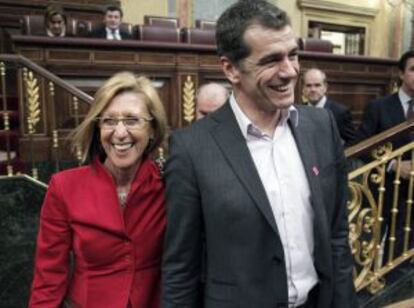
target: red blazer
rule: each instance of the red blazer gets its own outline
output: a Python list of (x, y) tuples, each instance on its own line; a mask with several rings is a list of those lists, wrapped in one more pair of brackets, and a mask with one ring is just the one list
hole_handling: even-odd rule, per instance
[[(93, 164), (86, 166), (60, 172), (53, 176), (41, 211), (39, 232), (37, 241), (34, 276), (29, 307), (59, 307), (66, 297), (74, 307), (112, 307), (127, 307), (129, 302), (134, 308), (158, 308), (160, 304), (160, 267), (164, 233), (166, 224), (165, 215), (164, 187), (157, 168), (151, 160), (143, 161), (132, 184), (125, 211), (121, 210), (114, 181), (109, 173), (97, 159)], [(73, 267), (69, 266), (71, 250), (73, 254)]]

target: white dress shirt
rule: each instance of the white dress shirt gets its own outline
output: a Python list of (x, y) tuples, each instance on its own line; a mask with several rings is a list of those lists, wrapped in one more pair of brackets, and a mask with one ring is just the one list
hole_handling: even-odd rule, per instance
[(113, 30), (106, 27), (106, 38), (109, 40), (122, 40), (119, 29)]
[(403, 107), (405, 117), (407, 117), (408, 107), (409, 109), (409, 102), (414, 98), (412, 98), (406, 93), (405, 92), (401, 87), (398, 92), (399, 99), (402, 105), (402, 109)]
[(324, 96), (313, 106), (320, 108), (324, 108), (325, 104), (326, 104), (327, 98), (328, 97)]
[(295, 126), (298, 122), (298, 112), (293, 106), (288, 110), (283, 110), (281, 119), (272, 137), (261, 132), (242, 111), (237, 103), (233, 94), (230, 98), (230, 104), (246, 142), (269, 200), (283, 246), (288, 284), (289, 307), (295, 307), (306, 303), (308, 293), (318, 281), (317, 275), (313, 261), (314, 246), (313, 227), (313, 211), (310, 200), (310, 191), (303, 164), (294, 138), (287, 121), (289, 117)]
[(64, 26), (60, 34), (58, 35), (53, 34), (49, 29), (46, 29), (47, 36), (50, 37), (65, 37), (66, 35), (66, 29)]

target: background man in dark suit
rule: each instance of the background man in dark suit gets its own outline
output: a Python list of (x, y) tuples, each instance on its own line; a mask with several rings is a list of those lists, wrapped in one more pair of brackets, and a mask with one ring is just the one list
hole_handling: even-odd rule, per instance
[[(409, 118), (414, 116), (414, 106), (413, 102), (414, 96), (414, 49), (404, 53), (399, 60), (398, 64), (401, 86), (397, 92), (369, 103), (364, 112), (363, 119), (357, 133), (357, 140), (359, 142), (393, 127), (405, 121)], [(392, 141), (394, 150), (405, 145), (413, 140), (409, 133), (401, 135)], [(401, 174), (402, 178), (408, 178), (410, 170), (410, 161), (404, 161), (402, 165)], [(394, 168), (395, 166), (390, 167)]]
[(121, 8), (117, 6), (111, 5), (106, 7), (102, 26), (98, 28), (92, 32), (91, 37), (98, 38), (104, 38), (110, 40), (118, 40), (131, 39), (132, 37), (128, 32), (122, 31), (120, 27), (122, 22), (123, 13)]
[(348, 108), (341, 104), (328, 99), (326, 95), (328, 87), (326, 75), (323, 71), (315, 68), (306, 71), (303, 76), (303, 95), (311, 105), (321, 108), (326, 108), (332, 112), (337, 123), (340, 135), (346, 146), (351, 145), (355, 137), (355, 133), (352, 121), (352, 116)]
[[(294, 90), (299, 71), (297, 43), (287, 15), (274, 5), (262, 0), (243, 0), (235, 3), (222, 14), (217, 23), (216, 36), (221, 65), (225, 75), (232, 85), (233, 93), (224, 106), (188, 128), (174, 132), (170, 140), (170, 158), (166, 167), (166, 189), (168, 221), (163, 263), (163, 307), (212, 308), (293, 307), (344, 308), (357, 307), (352, 277), (352, 259), (348, 243), (348, 228), (346, 210), (346, 177), (343, 150), (333, 117), (330, 113), (305, 106), (294, 107)], [(205, 266), (202, 266), (202, 250), (205, 246)], [(204, 284), (199, 278), (205, 273)]]
[[(357, 141), (360, 142), (395, 126), (414, 116), (414, 106), (413, 102), (414, 94), (414, 49), (404, 53), (400, 58), (398, 64), (401, 86), (397, 92), (369, 103), (364, 112), (363, 119), (357, 133)], [(406, 208), (406, 199), (408, 195), (408, 181), (411, 169), (411, 157), (410, 153), (406, 153), (401, 163), (400, 175), (402, 179), (399, 191), (399, 198), (396, 237), (397, 238), (395, 256), (402, 252), (403, 247), (402, 243), (404, 231)], [(384, 221), (383, 225), (389, 225), (390, 221), (390, 212), (393, 200), (394, 188), (394, 183), (396, 162), (392, 161), (387, 167), (386, 187), (384, 199)], [(391, 141), (394, 150), (399, 148), (413, 141), (413, 135), (407, 132), (399, 135)], [(412, 235), (411, 238), (410, 248), (414, 243)], [(387, 256), (387, 246), (384, 254)], [(364, 161), (369, 158), (363, 157)]]

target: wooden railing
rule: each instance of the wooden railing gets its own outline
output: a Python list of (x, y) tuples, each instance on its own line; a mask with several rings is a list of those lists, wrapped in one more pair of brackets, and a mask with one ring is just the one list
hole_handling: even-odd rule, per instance
[[(2, 115), (3, 119), (2, 134), (5, 144), (6, 159), (5, 161), (7, 174), (12, 175), (18, 172), (28, 173), (36, 179), (40, 178), (37, 165), (52, 162), (56, 171), (61, 169), (60, 164), (64, 161), (80, 161), (80, 152), (75, 158), (69, 154), (66, 138), (67, 133), (79, 124), (82, 112), (86, 111), (92, 101), (91, 97), (28, 59), (20, 55), (8, 55), (0, 54), (1, 84)], [(18, 113), (18, 117), (13, 120), (17, 123), (11, 124), (11, 115)], [(13, 151), (15, 157), (11, 155)]]

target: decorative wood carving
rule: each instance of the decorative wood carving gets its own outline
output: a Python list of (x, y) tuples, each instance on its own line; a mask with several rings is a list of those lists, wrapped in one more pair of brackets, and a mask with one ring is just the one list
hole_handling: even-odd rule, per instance
[(193, 79), (196, 78), (189, 75), (185, 75), (187, 76), (181, 76), (181, 77), (183, 81), (182, 94), (183, 101), (182, 106), (183, 114), (183, 118), (186, 122), (186, 124), (190, 124), (194, 121), (195, 117), (195, 94), (196, 88), (195, 83)]

